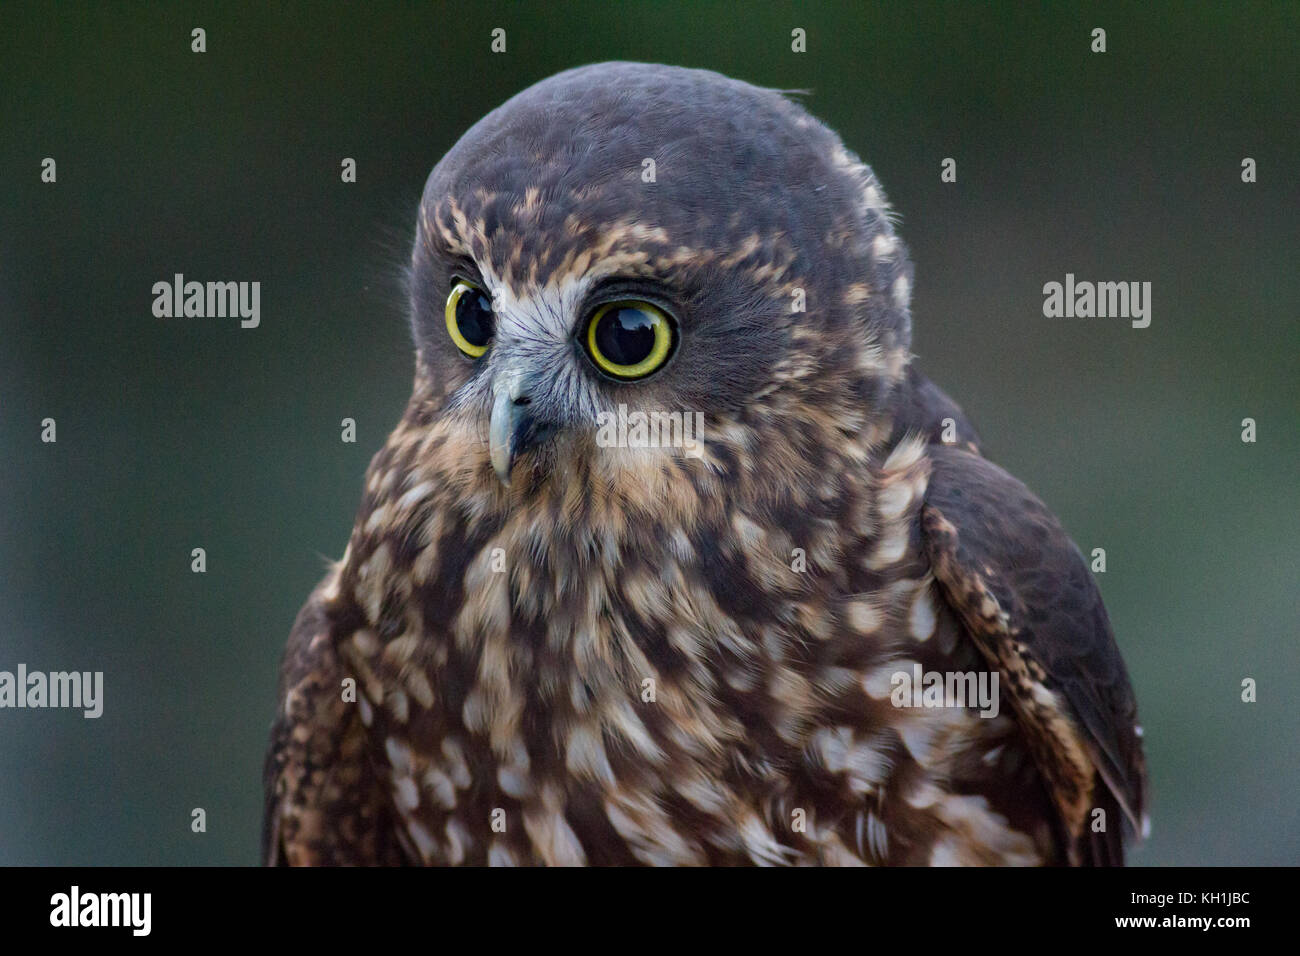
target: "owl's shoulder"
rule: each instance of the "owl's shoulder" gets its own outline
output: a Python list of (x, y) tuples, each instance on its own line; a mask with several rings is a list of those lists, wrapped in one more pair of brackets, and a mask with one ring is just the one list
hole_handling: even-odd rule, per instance
[(936, 443), (928, 447), (929, 477), (921, 518), (921, 543), (941, 592), (990, 666), (998, 670), (1020, 725), (1024, 728), (1060, 815), (1069, 857), (1075, 862), (1121, 863), (1123, 818), (1139, 833), (1144, 826), (1145, 772), (1134, 696), (1099, 590), (1081, 553), (1047, 507), (1015, 477), (969, 450)]
[(341, 662), (327, 600), (335, 587), (338, 573), (335, 568), (313, 592), (295, 619), (284, 653), (270, 744), (264, 768), (264, 806), (262, 858), (265, 865), (397, 864), (404, 860), (371, 764), (365, 754), (365, 730), (360, 719), (360, 698), (349, 668)]
[(980, 438), (975, 428), (959, 405), (913, 365), (909, 365), (899, 386), (893, 394), (891, 412), (893, 427), (889, 442), (892, 447), (909, 434), (920, 434), (930, 443), (963, 447), (978, 454), (980, 450)]

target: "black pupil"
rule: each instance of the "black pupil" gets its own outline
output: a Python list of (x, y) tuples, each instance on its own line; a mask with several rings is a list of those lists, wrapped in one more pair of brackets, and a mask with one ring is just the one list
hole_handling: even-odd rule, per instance
[(600, 353), (610, 362), (619, 365), (631, 366), (640, 363), (650, 355), (655, 345), (656, 336), (653, 318), (644, 310), (634, 307), (614, 307), (602, 316), (595, 332), (595, 340)]
[(457, 327), (467, 342), (476, 347), (487, 346), (493, 331), (493, 313), (490, 299), (482, 291), (471, 288), (461, 294), (457, 301), (455, 309)]

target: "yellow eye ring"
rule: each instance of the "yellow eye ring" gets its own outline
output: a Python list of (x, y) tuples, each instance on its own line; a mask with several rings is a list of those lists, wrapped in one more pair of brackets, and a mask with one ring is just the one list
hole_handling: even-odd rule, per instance
[(674, 341), (673, 323), (663, 311), (648, 302), (637, 300), (624, 300), (605, 304), (598, 309), (588, 324), (584, 339), (588, 355), (600, 370), (618, 379), (629, 380), (643, 378), (663, 366), (672, 352)]
[[(481, 357), (488, 349), (495, 327), (489, 299), (485, 291), (477, 286), (462, 280), (455, 283), (448, 297), (445, 308), (445, 319), (448, 333), (461, 352), (472, 358)], [(467, 299), (467, 293), (474, 293), (476, 297)]]

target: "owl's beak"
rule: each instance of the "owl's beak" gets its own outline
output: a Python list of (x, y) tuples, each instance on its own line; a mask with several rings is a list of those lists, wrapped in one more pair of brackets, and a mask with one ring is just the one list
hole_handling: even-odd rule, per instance
[(490, 420), (489, 435), (490, 458), (493, 469), (503, 484), (508, 486), (514, 458), (514, 447), (519, 424), (526, 411), (526, 406), (519, 406), (507, 390), (503, 389), (496, 393)]
[(489, 429), (490, 460), (495, 473), (504, 485), (508, 486), (515, 460), (555, 430), (554, 426), (540, 420), (533, 414), (532, 401), (526, 390), (513, 383), (508, 387), (500, 389), (495, 394)]

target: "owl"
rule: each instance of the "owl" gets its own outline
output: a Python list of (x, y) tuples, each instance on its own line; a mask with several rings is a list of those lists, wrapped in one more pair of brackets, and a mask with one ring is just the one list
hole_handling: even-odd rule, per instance
[(838, 137), (788, 97), (704, 70), (612, 62), (563, 72), (522, 92), (475, 124), (432, 170), (420, 203), (408, 281), (415, 356), (414, 389), (401, 420), (371, 462), (348, 547), (306, 602), (289, 637), (265, 778), (264, 860), (272, 864), (593, 865), (1115, 865), (1145, 822), (1145, 772), (1134, 696), (1091, 571), (1050, 511), (1015, 478), (984, 458), (969, 420), (910, 360), (912, 268), (878, 179)]

